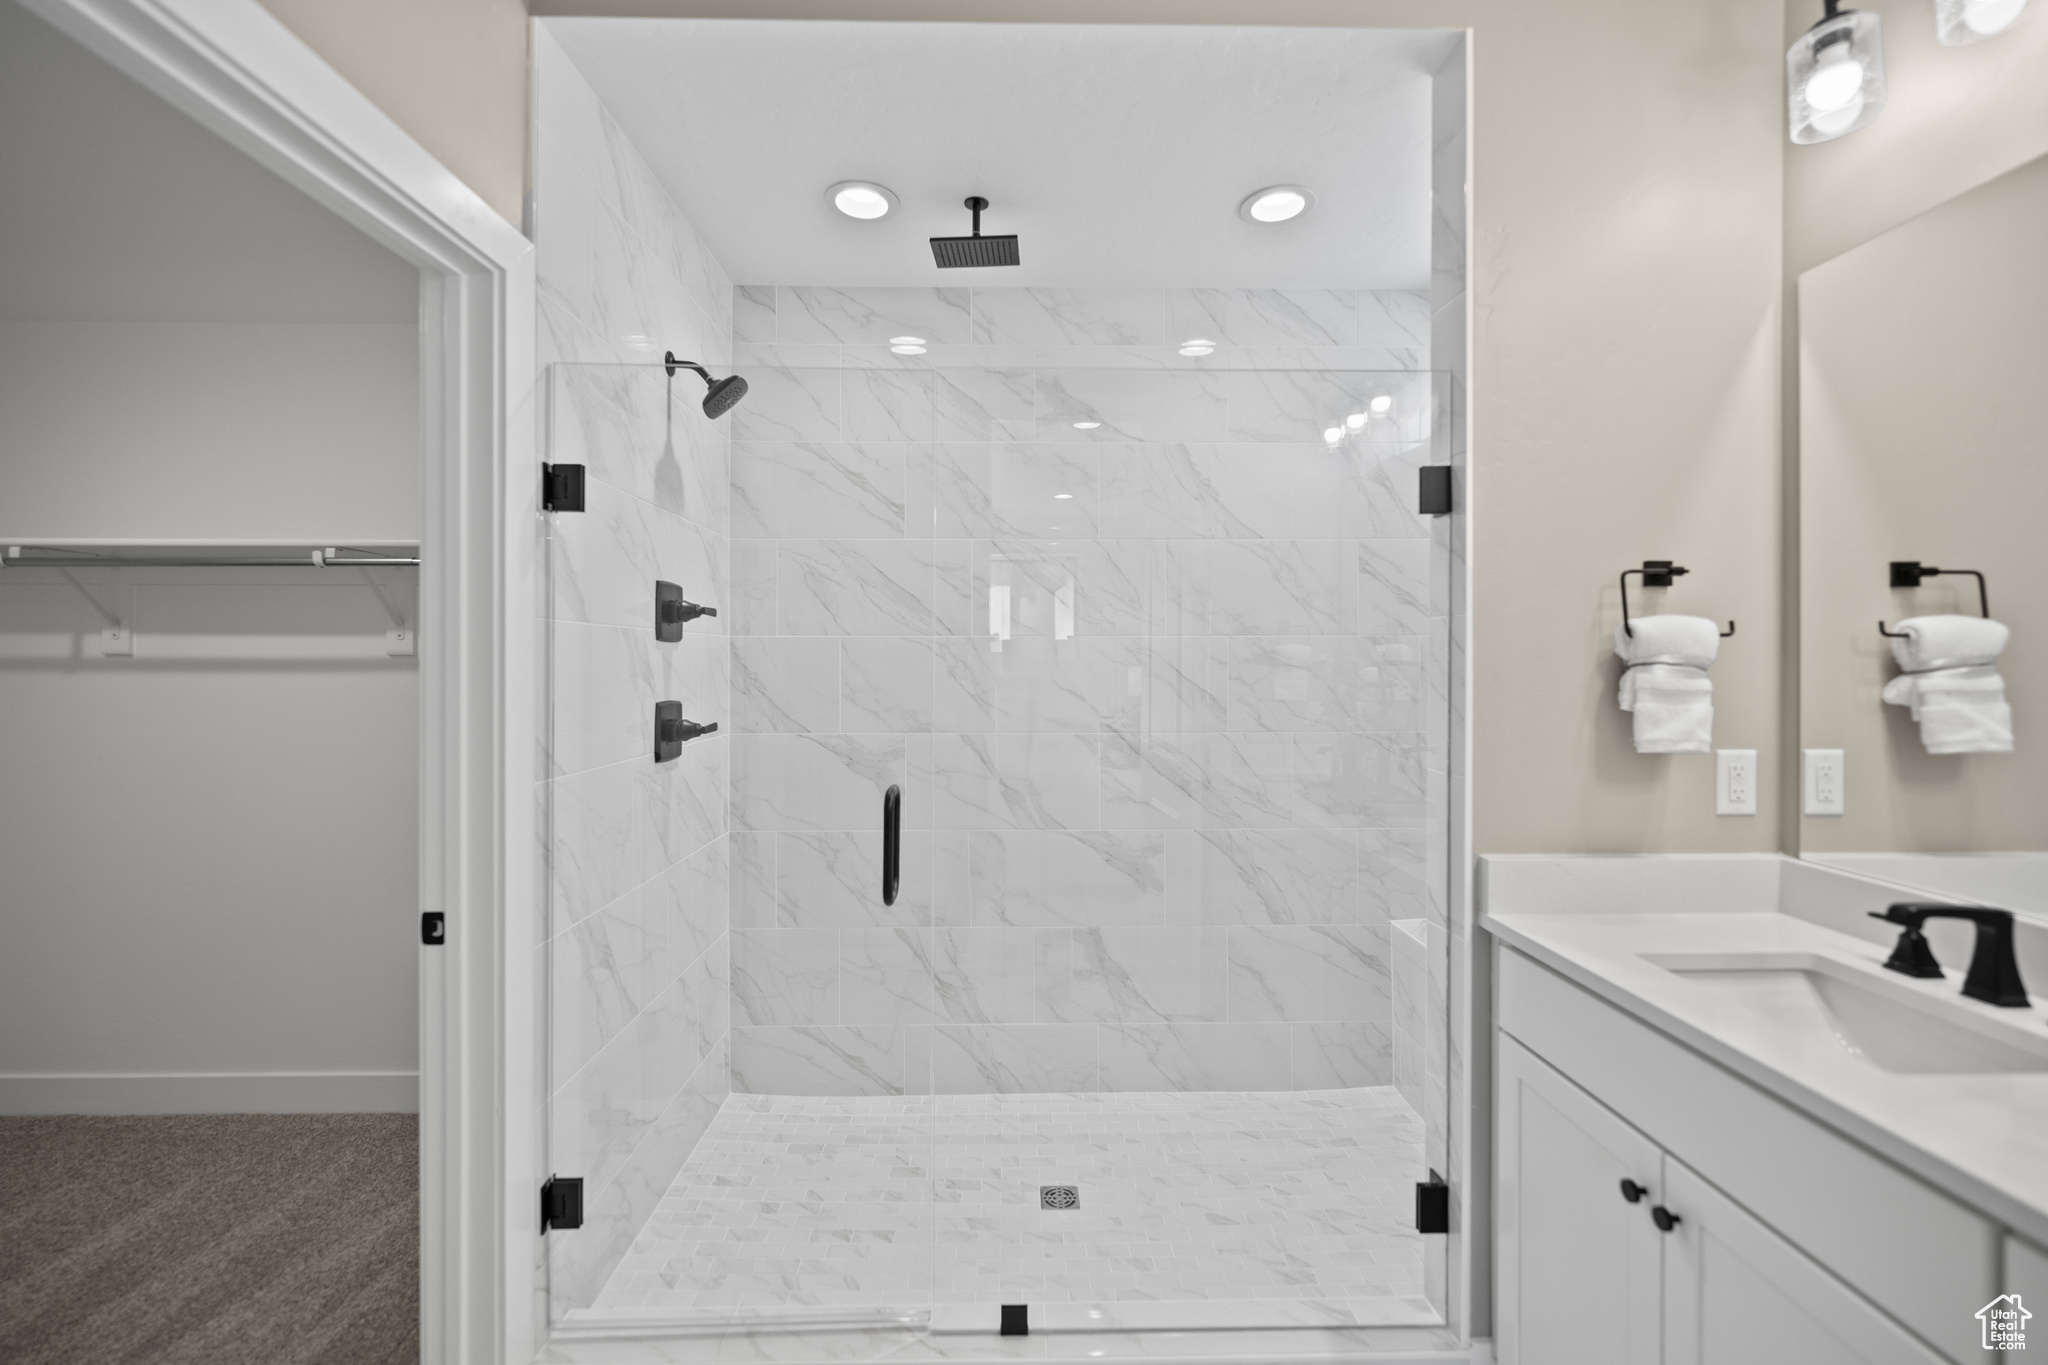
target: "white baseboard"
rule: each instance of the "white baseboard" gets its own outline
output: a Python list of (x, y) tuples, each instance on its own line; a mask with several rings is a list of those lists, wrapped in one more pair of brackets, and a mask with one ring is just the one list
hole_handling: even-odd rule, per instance
[(419, 1112), (417, 1071), (400, 1072), (0, 1074), (0, 1115), (105, 1114)]

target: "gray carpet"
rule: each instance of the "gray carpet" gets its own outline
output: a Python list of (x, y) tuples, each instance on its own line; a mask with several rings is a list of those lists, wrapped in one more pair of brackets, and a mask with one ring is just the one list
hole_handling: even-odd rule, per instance
[(395, 1365), (419, 1360), (417, 1121), (412, 1114), (0, 1117), (0, 1360), (15, 1365)]

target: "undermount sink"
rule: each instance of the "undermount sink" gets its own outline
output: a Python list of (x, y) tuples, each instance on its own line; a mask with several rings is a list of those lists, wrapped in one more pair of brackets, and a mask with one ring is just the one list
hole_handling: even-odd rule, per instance
[(2048, 1072), (2048, 1034), (2036, 1036), (2024, 1026), (2037, 1022), (2029, 1010), (2010, 1023), (1900, 981), (1889, 981), (1880, 974), (1813, 953), (1711, 954), (1645, 954), (1642, 959), (1715, 993), (1718, 997), (1756, 1015), (1787, 1038), (1831, 1039), (1840, 1049), (1884, 1071), (1905, 1074)]

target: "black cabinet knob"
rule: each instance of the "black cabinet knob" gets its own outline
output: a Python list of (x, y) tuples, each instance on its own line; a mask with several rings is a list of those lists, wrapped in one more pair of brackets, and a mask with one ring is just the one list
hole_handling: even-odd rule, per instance
[(1661, 1205), (1652, 1206), (1651, 1213), (1652, 1221), (1661, 1232), (1669, 1233), (1682, 1221), (1680, 1217)]
[(1631, 1204), (1638, 1203), (1649, 1193), (1648, 1189), (1629, 1178), (1623, 1178), (1620, 1183), (1620, 1191), (1624, 1200)]

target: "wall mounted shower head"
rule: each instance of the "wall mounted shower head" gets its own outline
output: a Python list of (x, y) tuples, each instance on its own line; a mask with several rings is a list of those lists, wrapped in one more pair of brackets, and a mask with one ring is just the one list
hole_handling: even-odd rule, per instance
[(966, 237), (934, 237), (929, 239), (936, 265), (941, 268), (1015, 266), (1020, 264), (1017, 235), (983, 237), (980, 231), (980, 215), (989, 205), (989, 201), (981, 196), (971, 196), (963, 202), (973, 213), (973, 235)]
[(704, 367), (694, 362), (678, 360), (671, 351), (664, 354), (664, 368), (671, 379), (679, 368), (692, 370), (701, 376), (707, 384), (708, 390), (702, 402), (702, 409), (707, 418), (716, 419), (735, 407), (748, 392), (748, 385), (745, 379), (735, 374), (722, 379), (714, 379)]

